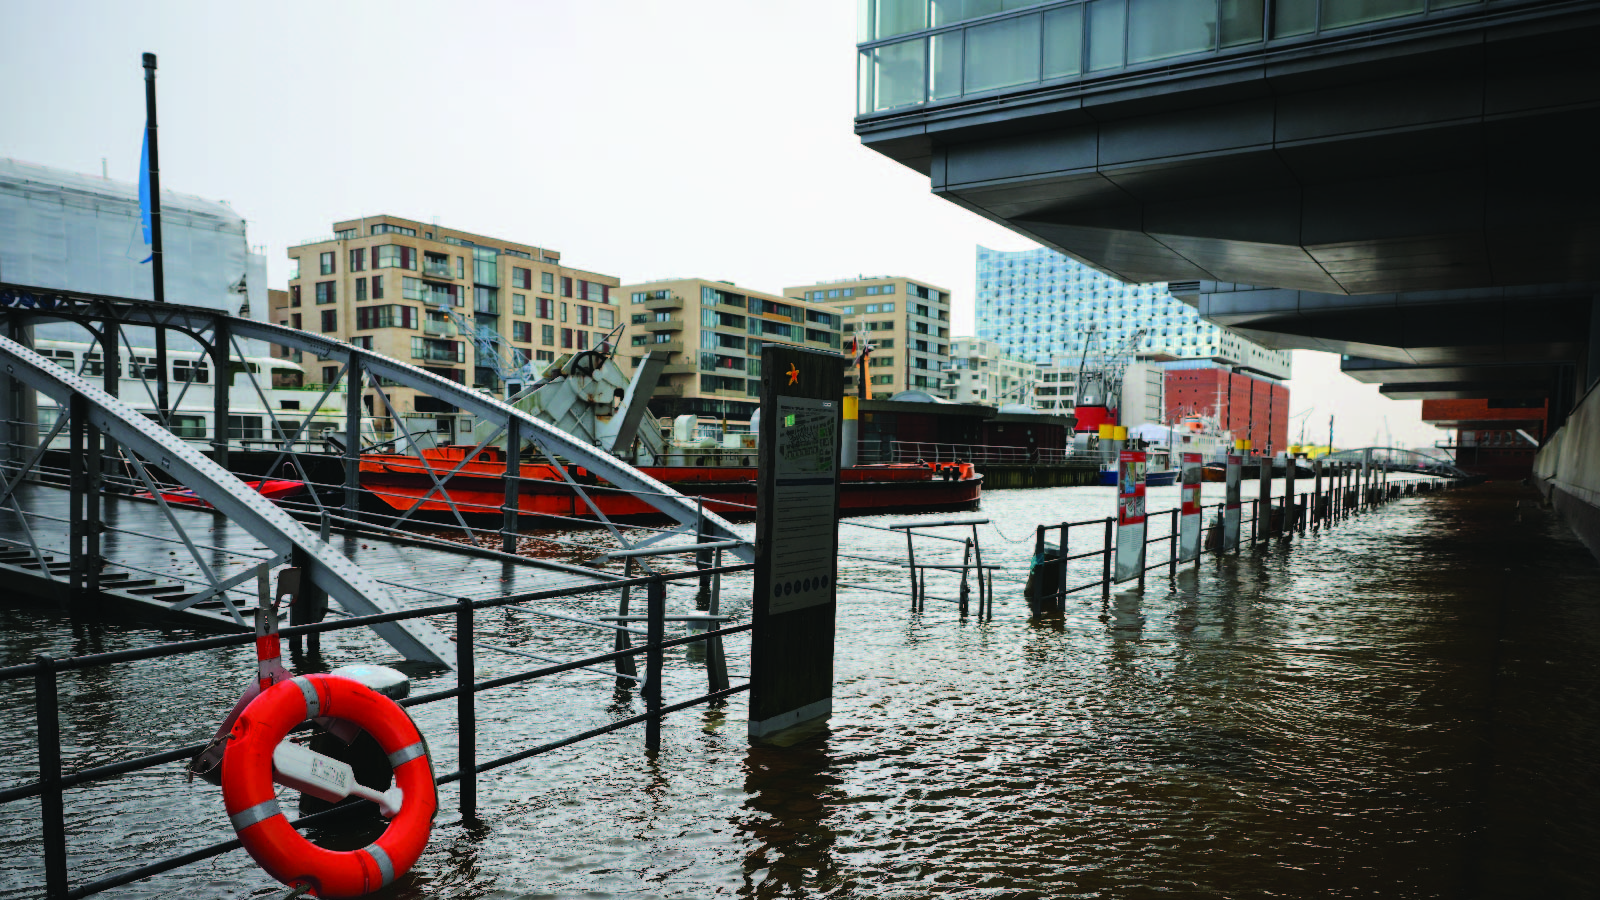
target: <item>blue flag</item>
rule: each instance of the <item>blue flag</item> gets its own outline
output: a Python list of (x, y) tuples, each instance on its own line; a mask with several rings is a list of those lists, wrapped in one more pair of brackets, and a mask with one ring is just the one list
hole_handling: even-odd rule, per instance
[(152, 210), (149, 171), (149, 132), (146, 128), (142, 145), (139, 184), (139, 196), (142, 224), (142, 235), (146, 256), (140, 263), (148, 263), (153, 259)]

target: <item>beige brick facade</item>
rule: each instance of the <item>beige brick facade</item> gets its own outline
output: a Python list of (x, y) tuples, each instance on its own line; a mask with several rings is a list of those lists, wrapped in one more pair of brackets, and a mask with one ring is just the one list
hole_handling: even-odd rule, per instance
[[(285, 306), (274, 307), (276, 322), (350, 342), (503, 397), (507, 382), (525, 381), (560, 354), (595, 346), (623, 321), (616, 277), (565, 267), (557, 251), (391, 216), (374, 216), (335, 223), (333, 236), (289, 248), (288, 255), (295, 262)], [(393, 410), (376, 409), (376, 415), (427, 418), (451, 413), (437, 401), (407, 389), (386, 388)], [(339, 367), (330, 361), (302, 359), (310, 382), (336, 378)], [(471, 336), (475, 329), (494, 336), (495, 360), (479, 350)], [(375, 392), (368, 388), (364, 402), (372, 409)]]
[[(784, 288), (783, 295), (825, 305), (842, 315), (844, 336), (847, 344), (859, 333), (874, 346), (867, 371), (872, 397), (885, 398), (908, 388), (935, 394), (942, 383), (942, 372), (948, 364), (950, 337), (950, 291), (897, 275), (826, 282)], [(846, 391), (855, 391), (856, 372), (846, 373)]]
[(626, 325), (620, 353), (633, 358), (632, 367), (650, 350), (665, 350), (671, 355), (650, 407), (653, 414), (664, 419), (690, 413), (708, 424), (728, 422), (730, 430), (742, 430), (759, 404), (761, 346), (771, 341), (837, 352), (842, 345), (838, 312), (823, 304), (809, 303), (750, 289), (727, 282), (685, 277), (628, 285), (619, 289)]

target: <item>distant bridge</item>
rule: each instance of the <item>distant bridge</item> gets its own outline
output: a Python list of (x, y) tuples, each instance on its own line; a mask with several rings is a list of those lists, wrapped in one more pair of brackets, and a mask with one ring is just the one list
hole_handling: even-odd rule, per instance
[(1415, 450), (1387, 447), (1366, 447), (1338, 451), (1318, 458), (1346, 463), (1363, 464), (1389, 471), (1457, 478), (1471, 477), (1469, 473), (1456, 466), (1453, 460), (1446, 457)]

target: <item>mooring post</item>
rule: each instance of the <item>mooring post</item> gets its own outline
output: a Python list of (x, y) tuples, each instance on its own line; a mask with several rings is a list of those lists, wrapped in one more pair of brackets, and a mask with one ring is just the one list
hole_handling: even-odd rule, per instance
[(759, 464), (757, 483), (756, 557), (751, 610), (750, 698), (747, 728), (750, 738), (784, 744), (831, 716), (837, 604), (839, 483), (844, 357), (836, 353), (766, 342), (761, 353)]
[(661, 741), (663, 658), (662, 644), (664, 637), (666, 591), (664, 581), (658, 577), (647, 583), (647, 629), (646, 678), (642, 692), (646, 707), (645, 734), (646, 750), (651, 753), (659, 752)]
[(36, 655), (36, 662), (40, 667), (35, 676), (37, 753), (41, 790), (41, 819), (45, 861), (46, 896), (52, 900), (67, 898), (69, 889), (63, 793), (61, 785), (61, 765), (57, 678), (53, 657), (48, 653)]
[(1265, 541), (1272, 536), (1272, 498), (1271, 491), (1272, 467), (1271, 450), (1269, 448), (1263, 452), (1259, 469), (1260, 476), (1259, 485), (1259, 499), (1257, 505), (1257, 519), (1256, 526), (1260, 540)]
[(518, 521), (520, 500), (521, 421), (513, 416), (508, 419), (506, 446), (506, 463), (502, 525), (502, 552), (512, 554), (516, 552), (518, 537)]
[(1283, 511), (1281, 534), (1285, 537), (1290, 537), (1298, 530), (1299, 508), (1295, 491), (1297, 472), (1296, 459), (1294, 453), (1287, 453), (1285, 459), (1286, 466)]
[(1311, 527), (1314, 532), (1318, 529), (1325, 515), (1325, 510), (1323, 506), (1323, 460), (1319, 458), (1312, 461), (1313, 469), (1313, 480), (1311, 520)]
[(459, 785), (459, 808), (464, 823), (476, 820), (476, 742), (474, 644), (472, 600), (462, 597), (457, 603), (456, 617), (457, 671), (457, 722)]
[(81, 407), (85, 430), (85, 460), (92, 462), (87, 467), (83, 497), (84, 508), (83, 519), (84, 539), (83, 562), (85, 566), (84, 599), (92, 603), (99, 601), (101, 533), (103, 529), (103, 494), (105, 487), (105, 469), (102, 458), (102, 451), (111, 441), (88, 418), (86, 401)]

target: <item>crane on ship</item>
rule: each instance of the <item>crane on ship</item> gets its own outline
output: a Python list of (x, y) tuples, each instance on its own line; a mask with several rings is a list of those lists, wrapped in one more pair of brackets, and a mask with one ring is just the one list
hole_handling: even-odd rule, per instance
[(1076, 412), (1078, 431), (1097, 431), (1100, 424), (1117, 424), (1119, 417), (1119, 408), (1125, 371), (1134, 358), (1140, 343), (1148, 329), (1143, 328), (1136, 329), (1120, 344), (1112, 347), (1103, 331), (1092, 327), (1086, 333), (1078, 377)]

